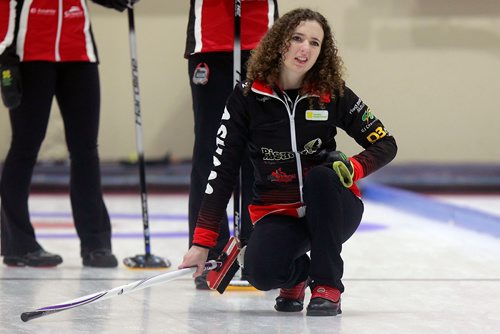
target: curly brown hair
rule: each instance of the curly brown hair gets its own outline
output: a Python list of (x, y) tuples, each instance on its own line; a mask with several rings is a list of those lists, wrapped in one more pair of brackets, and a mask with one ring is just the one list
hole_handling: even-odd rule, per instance
[[(285, 14), (278, 19), (253, 51), (247, 65), (247, 80), (252, 82), (256, 80), (264, 82), (271, 86), (275, 85), (278, 81), (282, 62), (282, 55), (287, 51), (290, 46), (292, 35), (299, 24), (304, 21), (317, 21), (321, 26), (324, 33), (321, 50), (316, 62), (306, 75), (303, 82), (302, 91), (314, 92), (321, 95), (326, 94), (333, 96), (337, 92), (342, 96), (344, 83), (343, 76), (343, 63), (337, 49), (333, 34), (328, 22), (324, 16), (317, 12), (306, 8), (298, 8)], [(248, 93), (250, 86), (249, 84), (244, 93)]]

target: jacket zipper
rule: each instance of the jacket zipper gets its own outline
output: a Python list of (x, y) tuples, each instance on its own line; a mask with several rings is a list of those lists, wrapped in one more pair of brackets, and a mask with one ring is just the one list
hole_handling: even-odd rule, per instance
[(261, 95), (265, 95), (277, 99), (283, 103), (287, 111), (290, 123), (290, 130), (292, 151), (296, 157), (297, 179), (298, 177), (299, 186), (300, 200), (303, 204), (303, 180), (302, 173), (301, 158), (297, 148), (296, 134), (295, 121), (295, 114), (297, 103), (308, 96), (297, 96), (295, 102), (292, 102), (290, 98), (284, 93), (285, 97), (288, 98), (291, 103), (292, 108), (288, 105), (287, 101), (282, 100), (279, 96), (275, 95), (274, 92), (271, 94), (255, 90), (252, 88), (253, 91)]

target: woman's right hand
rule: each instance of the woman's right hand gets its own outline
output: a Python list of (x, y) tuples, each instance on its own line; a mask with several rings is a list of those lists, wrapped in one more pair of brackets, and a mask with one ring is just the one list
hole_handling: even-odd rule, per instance
[(193, 245), (183, 257), (183, 262), (177, 267), (180, 269), (184, 268), (197, 267), (197, 269), (193, 276), (194, 277), (201, 275), (205, 267), (206, 262), (208, 257), (209, 249)]

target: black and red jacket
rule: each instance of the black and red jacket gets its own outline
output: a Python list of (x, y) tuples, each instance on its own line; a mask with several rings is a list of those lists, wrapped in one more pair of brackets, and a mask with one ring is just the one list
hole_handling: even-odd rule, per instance
[[(184, 55), (186, 58), (190, 55), (197, 53), (214, 52), (232, 52), (234, 43), (234, 0), (190, 0), (190, 6), (189, 19), (187, 29), (187, 35), (185, 51)], [(262, 37), (269, 29), (274, 22), (278, 17), (278, 9), (277, 0), (241, 0), (241, 50), (250, 50), (254, 49)]]
[[(21, 61), (39, 61), (62, 62), (71, 61), (98, 62), (98, 56), (91, 28), (88, 6), (86, 0), (0, 0), (0, 63), (12, 62), (13, 57)], [(108, 8), (110, 0), (91, 0)]]
[[(305, 213), (302, 190), (304, 177), (312, 167), (324, 163), (318, 159), (320, 150), (333, 151), (337, 149), (335, 138), (338, 128), (342, 129), (365, 150), (350, 158), (355, 170), (355, 181), (370, 174), (390, 162), (396, 156), (397, 148), (395, 140), (379, 119), (372, 114), (370, 108), (349, 88), (345, 86), (343, 95), (319, 96), (313, 94), (299, 95), (293, 101), (277, 87), (270, 87), (254, 81), (247, 96), (243, 94), (243, 87), (252, 83), (245, 82), (236, 87), (228, 100), (217, 135), (213, 169), (210, 174), (203, 202), (197, 222), (193, 243), (200, 246), (213, 247), (217, 240), (219, 225), (236, 182), (243, 152), (248, 148), (255, 172), (254, 198), (249, 210), (253, 222), (270, 213), (302, 217)], [(360, 193), (355, 183), (350, 189), (359, 197)]]

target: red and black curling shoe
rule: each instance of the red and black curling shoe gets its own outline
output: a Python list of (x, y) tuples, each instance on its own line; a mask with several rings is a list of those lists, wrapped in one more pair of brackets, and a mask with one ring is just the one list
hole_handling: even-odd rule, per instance
[(318, 285), (313, 288), (310, 302), (307, 308), (306, 316), (335, 316), (342, 313), (341, 309), (340, 292), (338, 289), (324, 285)]
[(276, 299), (276, 303), (274, 307), (277, 311), (282, 312), (298, 312), (302, 311), (305, 294), (305, 290), (308, 284), (308, 280), (296, 284), (293, 288), (281, 288), (279, 296)]

